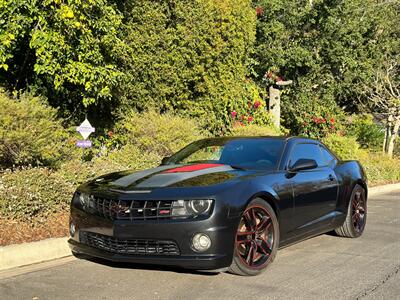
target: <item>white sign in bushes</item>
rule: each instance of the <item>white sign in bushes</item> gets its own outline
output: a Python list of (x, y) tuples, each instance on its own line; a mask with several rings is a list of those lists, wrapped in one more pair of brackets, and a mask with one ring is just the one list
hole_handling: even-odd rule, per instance
[(95, 132), (95, 129), (86, 118), (76, 129), (82, 136), (84, 140), (79, 140), (76, 142), (76, 146), (82, 148), (92, 147), (92, 142), (86, 139), (89, 137), (91, 133)]

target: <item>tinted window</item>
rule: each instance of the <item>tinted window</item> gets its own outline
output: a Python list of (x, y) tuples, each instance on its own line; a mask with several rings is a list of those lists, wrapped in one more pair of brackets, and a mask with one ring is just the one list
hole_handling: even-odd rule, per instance
[(330, 153), (322, 146), (320, 146), (320, 147), (322, 154), (323, 157), (326, 163), (326, 165), (329, 165), (335, 161), (336, 161), (336, 158)]
[(183, 164), (206, 163), (217, 163), (237, 166), (246, 169), (274, 169), (280, 158), (284, 144), (284, 140), (267, 138), (245, 138), (231, 139), (218, 138), (214, 139), (208, 139), (195, 142), (189, 145), (169, 158), (166, 164)]
[(305, 144), (296, 144), (291, 152), (289, 164), (289, 166), (292, 166), (297, 160), (302, 159), (313, 159), (317, 162), (318, 166), (322, 166), (326, 165), (325, 161), (320, 150), (319, 146), (315, 144), (309, 144), (303, 143)]

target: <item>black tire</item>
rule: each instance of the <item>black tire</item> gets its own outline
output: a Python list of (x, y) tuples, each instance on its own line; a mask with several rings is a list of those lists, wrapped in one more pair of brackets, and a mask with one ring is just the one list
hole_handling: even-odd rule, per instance
[[(231, 273), (244, 276), (253, 276), (258, 275), (263, 272), (274, 259), (279, 245), (279, 224), (275, 213), (271, 206), (264, 200), (259, 198), (254, 198), (246, 208), (240, 220), (235, 238), (234, 250), (234, 254), (232, 263), (228, 270)], [(251, 214), (255, 218), (250, 217)]]
[(336, 229), (335, 230), (336, 234), (343, 237), (352, 238), (356, 238), (362, 235), (365, 228), (367, 216), (367, 201), (365, 192), (364, 188), (357, 184), (354, 188), (351, 195), (348, 206), (346, 218), (342, 226)]

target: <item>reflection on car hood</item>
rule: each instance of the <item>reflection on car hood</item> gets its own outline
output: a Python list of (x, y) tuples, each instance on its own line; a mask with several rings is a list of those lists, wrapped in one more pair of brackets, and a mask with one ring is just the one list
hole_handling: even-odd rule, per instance
[(237, 171), (228, 165), (218, 164), (193, 164), (189, 165), (163, 165), (158, 167), (137, 172), (126, 171), (114, 173), (97, 178), (91, 183), (100, 187), (120, 191), (151, 189), (161, 187), (181, 187), (204, 186), (218, 184), (234, 178), (239, 171)]

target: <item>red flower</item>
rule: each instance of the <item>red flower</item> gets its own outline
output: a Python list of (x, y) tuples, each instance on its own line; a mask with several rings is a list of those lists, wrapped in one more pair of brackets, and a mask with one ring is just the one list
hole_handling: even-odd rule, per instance
[(236, 111), (232, 111), (231, 114), (231, 115), (234, 119), (237, 115), (237, 112)]
[(335, 122), (334, 118), (331, 118), (330, 121), (331, 124), (334, 124)]
[(330, 126), (330, 130), (331, 128), (333, 130), (335, 127), (332, 123)]
[(274, 74), (270, 71), (267, 71), (269, 72), (266, 72), (264, 76), (266, 77), (264, 78), (271, 79), (273, 75)]
[(258, 6), (256, 8), (256, 15), (258, 16), (262, 16), (264, 12), (264, 9), (262, 7)]
[(256, 101), (254, 104), (254, 108), (257, 109), (261, 104), (261, 102), (260, 101)]
[(247, 119), (248, 122), (252, 122), (253, 121), (253, 117), (251, 116), (250, 115)]

